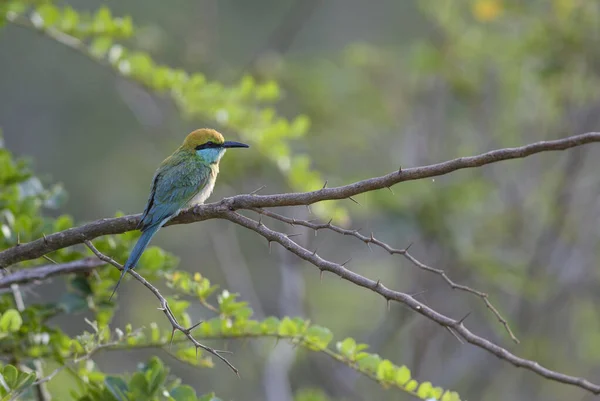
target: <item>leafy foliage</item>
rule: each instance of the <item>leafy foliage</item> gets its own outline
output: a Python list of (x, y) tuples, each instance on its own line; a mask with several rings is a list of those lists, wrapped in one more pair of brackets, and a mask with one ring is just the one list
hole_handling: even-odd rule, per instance
[[(246, 75), (230, 86), (210, 80), (201, 73), (191, 73), (155, 62), (149, 53), (130, 49), (118, 42), (131, 37), (136, 33), (131, 17), (114, 17), (109, 8), (103, 7), (94, 13), (81, 13), (69, 6), (62, 8), (49, 1), (44, 1), (40, 5), (22, 0), (12, 0), (0, 8), (0, 13), (9, 21), (41, 31), (108, 67), (116, 73), (133, 81), (150, 91), (170, 96), (185, 117), (210, 121), (226, 130), (235, 132), (275, 165), (288, 180), (293, 189), (307, 191), (321, 188), (324, 181), (317, 172), (312, 169), (309, 156), (292, 153), (293, 141), (303, 137), (310, 127), (310, 119), (304, 114), (290, 120), (278, 115), (272, 104), (282, 98), (282, 91), (276, 81), (257, 82), (252, 76)], [(319, 206), (317, 212), (333, 216), (338, 221), (348, 220), (347, 211), (331, 202), (326, 206)]]
[[(153, 357), (136, 372), (131, 375), (106, 375), (90, 359), (99, 350), (147, 348), (164, 348), (180, 361), (198, 367), (213, 367), (211, 358), (190, 345), (180, 332), (172, 338), (171, 330), (163, 330), (154, 322), (146, 329), (134, 330), (130, 324), (123, 330), (110, 328), (115, 305), (106, 301), (120, 273), (115, 268), (98, 269), (97, 276), (72, 275), (69, 279), (69, 289), (56, 304), (30, 305), (19, 313), (9, 292), (0, 298), (3, 312), (0, 316), (0, 347), (4, 355), (9, 355), (16, 365), (4, 365), (2, 373), (7, 388), (0, 387), (1, 395), (9, 398), (17, 393), (30, 394), (37, 375), (17, 370), (17, 366), (30, 364), (33, 360), (55, 361), (61, 368), (75, 371), (85, 384), (82, 391), (72, 391), (73, 398), (82, 401), (112, 401), (140, 399), (177, 401), (218, 400), (213, 394), (197, 396), (195, 390), (176, 379), (169, 379), (168, 369), (159, 358)], [(188, 327), (193, 324), (187, 310), (192, 302), (179, 298), (186, 296), (212, 310), (216, 316), (201, 323), (195, 330), (195, 335), (201, 340), (212, 339), (276, 338), (283, 339), (312, 352), (321, 352), (369, 377), (387, 388), (394, 387), (423, 399), (458, 400), (458, 395), (433, 386), (428, 382), (419, 383), (411, 377), (410, 370), (405, 366), (399, 367), (375, 354), (367, 353), (367, 344), (358, 344), (351, 337), (341, 341), (332, 349), (333, 333), (328, 329), (299, 318), (285, 317), (281, 319), (270, 317), (263, 320), (252, 319), (253, 310), (235, 294), (225, 290), (218, 292), (218, 287), (200, 274), (173, 270), (177, 259), (157, 247), (151, 247), (143, 256), (138, 271), (150, 280), (166, 279), (168, 286), (175, 291), (175, 296), (169, 299), (169, 304), (177, 320)], [(28, 172), (26, 163), (14, 160), (6, 149), (0, 149), (0, 160), (6, 168), (2, 170), (3, 206), (0, 212), (14, 216), (8, 227), (11, 231), (17, 227), (23, 232), (29, 227), (49, 227), (55, 230), (64, 230), (73, 224), (68, 215), (53, 219), (42, 216), (42, 206), (50, 193), (38, 185), (38, 191), (23, 193), (20, 189), (24, 182), (40, 182)], [(71, 314), (89, 310), (96, 318), (92, 321), (86, 320), (92, 329), (72, 338), (57, 328), (46, 325), (48, 318), (61, 314)], [(95, 241), (101, 251), (124, 259), (137, 234), (129, 233), (118, 237), (108, 236)], [(88, 255), (84, 250), (62, 250), (51, 256), (58, 264)], [(216, 294), (216, 304), (210, 303)], [(29, 231), (27, 237), (33, 239)]]
[[(56, 303), (32, 304), (20, 311), (11, 291), (0, 295), (0, 353), (12, 362), (1, 367), (0, 399), (7, 400), (19, 395), (31, 400), (36, 380), (51, 381), (63, 372), (75, 373), (82, 386), (70, 392), (73, 398), (82, 401), (164, 400), (173, 401), (219, 401), (209, 388), (203, 396), (171, 375), (159, 357), (152, 357), (135, 372), (113, 375), (104, 373), (91, 359), (98, 351), (131, 350), (138, 348), (163, 348), (181, 361), (196, 367), (209, 368), (214, 365), (211, 358), (190, 345), (180, 332), (173, 335), (156, 323), (149, 324), (147, 328), (135, 329), (129, 324), (122, 330), (111, 325), (116, 305), (106, 300), (120, 274), (115, 268), (100, 268), (91, 275), (68, 275), (67, 290)], [(130, 17), (115, 17), (107, 6), (86, 14), (68, 6), (60, 7), (51, 1), (12, 0), (0, 3), (0, 23), (12, 23), (37, 30), (70, 47), (151, 91), (171, 97), (183, 114), (189, 118), (209, 120), (226, 129), (237, 132), (277, 167), (295, 190), (314, 190), (323, 186), (323, 179), (312, 169), (310, 157), (293, 152), (293, 142), (307, 134), (311, 121), (303, 114), (291, 120), (278, 116), (272, 104), (284, 97), (284, 90), (273, 80), (258, 82), (249, 75), (230, 85), (209, 80), (202, 73), (190, 73), (158, 63), (147, 53), (129, 48), (124, 43), (135, 35), (135, 25)], [(414, 379), (408, 367), (396, 365), (389, 360), (367, 351), (368, 346), (347, 338), (332, 345), (334, 336), (330, 329), (296, 317), (252, 319), (253, 310), (235, 294), (219, 289), (199, 273), (192, 274), (176, 270), (177, 258), (156, 247), (149, 247), (143, 255), (137, 271), (150, 281), (166, 280), (175, 295), (169, 299), (169, 304), (178, 321), (188, 327), (193, 324), (188, 311), (193, 302), (200, 303), (216, 315), (194, 329), (198, 339), (225, 339), (268, 338), (283, 339), (308, 351), (322, 353), (370, 378), (385, 388), (393, 388), (422, 399), (459, 400), (458, 394)], [(66, 214), (51, 219), (46, 212), (60, 208), (66, 196), (60, 185), (45, 187), (40, 179), (33, 175), (27, 161), (14, 158), (8, 150), (0, 146), (0, 248), (4, 249), (22, 242), (38, 239), (46, 233), (64, 230), (74, 226), (74, 219)], [(117, 236), (104, 236), (93, 243), (102, 252), (118, 260), (124, 260), (139, 234), (132, 232)], [(91, 329), (73, 337), (47, 322), (50, 318), (60, 315), (72, 316), (84, 312), (94, 317), (86, 321)], [(94, 255), (82, 246), (58, 250), (47, 257), (53, 262), (63, 263)], [(315, 212), (343, 221), (347, 220), (346, 211), (333, 203), (316, 208)], [(58, 365), (57, 370), (44, 377), (37, 377), (32, 368), (34, 362)], [(298, 393), (296, 398), (302, 401), (327, 399), (320, 391), (307, 390)], [(20, 263), (19, 270), (39, 265), (40, 260)]]

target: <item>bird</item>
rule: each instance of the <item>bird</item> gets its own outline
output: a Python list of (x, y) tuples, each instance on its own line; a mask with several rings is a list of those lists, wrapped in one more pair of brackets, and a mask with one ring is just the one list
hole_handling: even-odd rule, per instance
[(137, 227), (142, 233), (123, 267), (121, 275), (109, 299), (109, 302), (116, 292), (123, 278), (128, 271), (135, 268), (142, 254), (157, 231), (179, 213), (182, 209), (203, 203), (212, 193), (219, 170), (219, 162), (228, 148), (250, 148), (247, 144), (231, 141), (225, 141), (222, 134), (213, 129), (207, 128), (202, 128), (189, 133), (179, 148), (162, 162), (153, 176), (150, 194), (144, 211)]

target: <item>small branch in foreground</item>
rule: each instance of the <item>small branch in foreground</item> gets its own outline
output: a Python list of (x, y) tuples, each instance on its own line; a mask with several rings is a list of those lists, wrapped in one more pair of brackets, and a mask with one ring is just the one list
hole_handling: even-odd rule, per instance
[(343, 235), (352, 236), (358, 239), (368, 245), (373, 244), (383, 249), (392, 255), (397, 254), (403, 256), (420, 269), (436, 274), (442, 277), (451, 288), (473, 294), (482, 299), (486, 306), (503, 326), (514, 342), (520, 343), (512, 331), (508, 323), (490, 301), (488, 294), (474, 289), (464, 285), (458, 284), (451, 280), (444, 270), (435, 268), (422, 263), (408, 252), (408, 248), (400, 249), (394, 248), (382, 241), (375, 238), (373, 234), (369, 236), (360, 234), (359, 230), (350, 230), (334, 225), (330, 221), (327, 223), (315, 223), (310, 221), (291, 218), (264, 209), (256, 208), (252, 208), (255, 212), (272, 218), (291, 225), (298, 225), (310, 228), (316, 231), (324, 229), (328, 229)]
[(48, 381), (49, 381), (66, 368), (73, 365), (91, 358), (94, 354), (103, 349), (109, 349), (120, 344), (119, 340), (103, 344), (100, 344), (92, 349), (91, 351), (83, 355), (72, 360), (66, 364), (57, 368), (52, 372), (48, 375), (39, 379), (34, 383), (37, 385), (39, 385)]
[(26, 284), (32, 282), (41, 281), (53, 276), (71, 273), (83, 273), (88, 272), (98, 267), (106, 264), (107, 263), (96, 258), (84, 258), (84, 259), (58, 264), (47, 265), (36, 267), (21, 269), (0, 278), (0, 289), (8, 288), (14, 284)]
[(257, 233), (265, 238), (270, 242), (276, 242), (292, 253), (314, 265), (322, 271), (328, 271), (358, 286), (366, 288), (382, 296), (387, 301), (393, 300), (403, 304), (411, 309), (444, 327), (451, 329), (469, 343), (485, 350), (503, 360), (507, 361), (515, 366), (524, 368), (550, 380), (576, 386), (596, 394), (600, 394), (600, 386), (585, 379), (560, 373), (541, 366), (538, 362), (516, 356), (504, 348), (495, 344), (488, 340), (473, 333), (466, 328), (463, 321), (454, 319), (442, 314), (422, 303), (406, 293), (389, 289), (379, 281), (375, 281), (360, 275), (345, 268), (340, 264), (329, 261), (299, 245), (284, 234), (270, 229), (264, 223), (259, 225), (257, 221), (233, 211), (224, 212), (222, 217)]
[[(177, 331), (182, 332), (194, 345), (197, 349), (199, 348), (215, 356), (222, 361), (234, 371), (239, 378), (239, 374), (238, 369), (227, 360), (221, 353), (230, 353), (226, 351), (217, 350), (202, 344), (193, 337), (191, 331), (198, 326), (198, 324), (194, 325), (189, 328), (185, 328), (179, 324), (170, 308), (166, 299), (158, 290), (144, 278), (135, 271), (130, 269), (128, 272), (130, 274), (147, 288), (159, 299), (161, 306), (160, 310), (162, 310), (171, 324), (173, 334)], [(100, 252), (89, 240), (85, 240), (84, 243), (99, 259), (116, 267), (120, 270), (123, 270), (123, 266), (111, 258)]]

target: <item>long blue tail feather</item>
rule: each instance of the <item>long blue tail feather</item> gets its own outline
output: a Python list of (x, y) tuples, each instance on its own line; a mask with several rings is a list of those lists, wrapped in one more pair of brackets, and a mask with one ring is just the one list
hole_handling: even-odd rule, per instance
[(162, 224), (156, 224), (158, 225), (151, 226), (145, 231), (144, 231), (134, 247), (131, 252), (128, 259), (125, 264), (120, 277), (109, 299), (110, 302), (120, 284), (123, 278), (128, 271), (135, 268), (141, 256), (151, 240), (156, 233), (162, 226)]

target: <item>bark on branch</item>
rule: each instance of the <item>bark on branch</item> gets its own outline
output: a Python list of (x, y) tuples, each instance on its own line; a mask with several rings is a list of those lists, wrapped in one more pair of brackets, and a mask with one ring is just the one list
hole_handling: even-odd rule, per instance
[[(265, 195), (239, 195), (224, 199), (218, 202), (195, 207), (184, 211), (169, 224), (184, 224), (222, 217), (225, 212), (231, 210), (288, 206), (309, 205), (320, 201), (345, 199), (363, 193), (389, 187), (402, 182), (440, 176), (462, 169), (478, 167), (505, 160), (523, 158), (537, 153), (562, 150), (600, 141), (600, 132), (591, 132), (551, 141), (543, 141), (519, 147), (495, 150), (475, 156), (463, 157), (444, 162), (421, 167), (401, 169), (383, 176), (367, 179), (343, 186), (330, 188), (323, 188), (312, 192)], [(53, 234), (29, 243), (19, 245), (0, 252), (0, 269), (19, 262), (38, 258), (53, 251), (84, 242), (104, 235), (124, 233), (135, 229), (141, 215), (130, 215), (125, 217), (103, 219), (75, 228)]]

